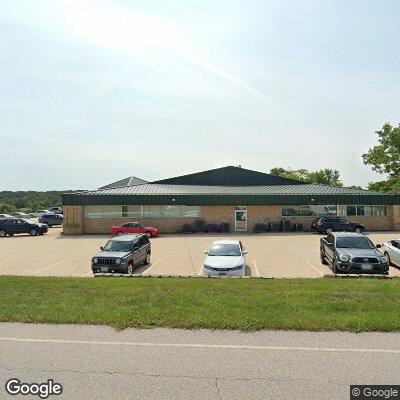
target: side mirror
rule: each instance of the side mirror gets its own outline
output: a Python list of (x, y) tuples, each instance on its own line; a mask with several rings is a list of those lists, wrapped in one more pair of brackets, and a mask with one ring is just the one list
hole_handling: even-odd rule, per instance
[(377, 244), (376, 247), (377, 248), (382, 248), (382, 245), (381, 244)]
[(247, 250), (243, 250), (243, 254), (245, 255), (249, 253), (248, 252)]
[(100, 246), (100, 250), (104, 250), (104, 247), (102, 246)]
[(204, 250), (204, 254), (208, 255), (208, 251), (206, 250)]

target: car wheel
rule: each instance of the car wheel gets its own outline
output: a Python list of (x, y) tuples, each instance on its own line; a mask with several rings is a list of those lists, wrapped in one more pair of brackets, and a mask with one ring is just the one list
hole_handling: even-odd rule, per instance
[(0, 237), (5, 237), (6, 235), (6, 231), (2, 230), (0, 230)]
[(132, 275), (133, 273), (133, 264), (131, 263), (129, 263), (127, 267), (127, 274)]
[(324, 251), (321, 251), (320, 253), (321, 263), (324, 265), (328, 265), (328, 264), (325, 258), (325, 254)]
[(150, 238), (152, 237), (152, 233), (151, 232), (147, 232), (146, 235), (149, 239)]
[(37, 230), (35, 229), (31, 229), (29, 233), (31, 236), (36, 236), (37, 234)]
[(10, 237), (14, 236), (14, 233), (10, 233), (8, 234)]
[(363, 231), (364, 230), (360, 227), (356, 227), (355, 230), (356, 233), (362, 233)]
[(123, 234), (124, 233), (120, 231), (115, 234), (118, 236), (119, 236)]
[(145, 264), (143, 265), (148, 265), (150, 262), (150, 252), (147, 252), (146, 257), (143, 263)]
[(53, 226), (51, 224), (47, 224), (48, 228), (51, 228)]

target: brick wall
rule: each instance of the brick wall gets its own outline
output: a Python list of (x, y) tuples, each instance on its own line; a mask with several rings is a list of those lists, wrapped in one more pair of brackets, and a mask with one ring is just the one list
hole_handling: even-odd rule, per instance
[(183, 224), (192, 224), (197, 218), (186, 217), (180, 218), (136, 218), (128, 217), (126, 218), (85, 218), (83, 229), (84, 233), (109, 233), (112, 226), (121, 224), (127, 222), (139, 222), (146, 226), (153, 226), (159, 229), (161, 233), (174, 233), (181, 232)]
[[(161, 233), (175, 233), (181, 231), (183, 224), (192, 224), (197, 218), (185, 217), (187, 218), (144, 218), (140, 219), (132, 218), (102, 218), (90, 219), (84, 218), (84, 206), (64, 206), (64, 220), (63, 233), (68, 234), (97, 233), (108, 233), (111, 227), (125, 222), (138, 221), (145, 225), (150, 225), (159, 228)], [(366, 226), (367, 230), (400, 230), (400, 206), (389, 206), (389, 216), (375, 217), (348, 217), (349, 221), (361, 223)], [(247, 206), (248, 224), (248, 232), (253, 232), (256, 223), (262, 223), (276, 221), (280, 221), (281, 217), (282, 206)], [(235, 229), (235, 206), (201, 206), (201, 218), (207, 223), (214, 223), (219, 224), (225, 222), (229, 222), (231, 231)], [(302, 223), (305, 230), (309, 230), (314, 217), (287, 217), (293, 222)]]
[(63, 206), (63, 218), (64, 216), (63, 233), (66, 234), (80, 234), (84, 233), (83, 228), (84, 221), (83, 206)]

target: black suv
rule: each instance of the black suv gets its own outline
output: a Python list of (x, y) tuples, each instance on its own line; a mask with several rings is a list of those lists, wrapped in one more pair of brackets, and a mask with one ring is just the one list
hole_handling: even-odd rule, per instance
[(47, 225), (39, 223), (36, 223), (32, 221), (18, 218), (12, 219), (6, 219), (0, 221), (0, 237), (4, 237), (7, 235), (12, 236), (15, 234), (29, 233), (31, 236), (42, 235), (48, 231)]
[(329, 230), (333, 231), (337, 231), (354, 232), (361, 233), (365, 231), (365, 227), (361, 224), (357, 223), (352, 223), (341, 217), (333, 216), (325, 216), (315, 219), (311, 225), (311, 229), (320, 233), (325, 233)]
[(56, 214), (52, 213), (50, 214), (45, 214), (40, 217), (38, 221), (45, 224), (49, 227), (51, 227), (55, 225), (62, 225), (63, 223), (63, 216), (59, 214)]
[(149, 239), (146, 235), (141, 234), (137, 235), (128, 234), (126, 235), (117, 236), (109, 240), (104, 247), (100, 247), (101, 251), (92, 259), (92, 269), (93, 273), (123, 273), (132, 274), (135, 267), (142, 264), (146, 265), (150, 263), (151, 247)]

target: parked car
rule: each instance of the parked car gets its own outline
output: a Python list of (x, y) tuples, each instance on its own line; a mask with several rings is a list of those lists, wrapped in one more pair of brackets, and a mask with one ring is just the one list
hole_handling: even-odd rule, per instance
[(0, 214), (0, 220), (9, 219), (15, 218), (11, 215), (7, 214)]
[(51, 227), (55, 225), (62, 225), (63, 223), (63, 216), (59, 214), (55, 214), (51, 213), (49, 214), (45, 214), (41, 216), (38, 220), (39, 223), (43, 223), (45, 224), (49, 227)]
[(321, 238), (320, 243), (320, 252), (321, 262), (326, 265), (330, 265), (334, 274), (343, 273), (368, 274), (388, 274), (389, 268), (388, 257), (381, 253), (378, 249), (381, 245), (375, 246), (368, 237), (360, 233), (344, 232), (331, 232), (325, 237)]
[(159, 229), (149, 226), (143, 226), (141, 223), (137, 222), (129, 222), (121, 225), (115, 226), (112, 227), (110, 233), (112, 236), (124, 234), (144, 234), (148, 236), (146, 237), (155, 237), (159, 236)]
[(337, 231), (354, 232), (361, 233), (365, 231), (365, 227), (361, 224), (357, 223), (352, 223), (341, 217), (333, 216), (323, 216), (325, 217), (320, 217), (316, 219), (312, 222), (311, 229), (320, 233), (325, 233), (329, 230), (333, 231)]
[(92, 259), (92, 269), (93, 273), (123, 273), (132, 274), (135, 267), (142, 264), (146, 265), (150, 263), (151, 249), (151, 245), (149, 239), (146, 235), (141, 234), (139, 235), (128, 235), (118, 236), (110, 239), (104, 247), (100, 247), (101, 251)]
[(384, 253), (388, 258), (390, 266), (391, 264), (400, 268), (400, 239), (396, 239), (398, 240), (392, 240), (383, 244), (382, 247)]
[(30, 220), (23, 219), (17, 218), (12, 219), (6, 219), (0, 221), (0, 237), (4, 237), (7, 235), (12, 236), (15, 234), (29, 233), (32, 236), (41, 235), (45, 234), (48, 229), (46, 224), (36, 223)]
[(50, 212), (49, 210), (43, 209), (45, 210), (41, 210), (35, 211), (30, 213), (30, 217), (32, 218), (34, 217), (38, 217), (36, 218), (40, 217), (45, 214), (49, 214)]
[(63, 214), (63, 212), (62, 207), (52, 207), (48, 210), (52, 213), (57, 214)]
[(207, 276), (245, 276), (246, 260), (245, 256), (247, 252), (243, 247), (241, 241), (237, 240), (220, 240), (218, 241), (214, 241), (210, 249), (204, 252), (207, 256), (204, 262), (204, 274)]
[(25, 213), (19, 212), (15, 212), (11, 214), (12, 217), (17, 218), (30, 218), (30, 215), (29, 215)]

